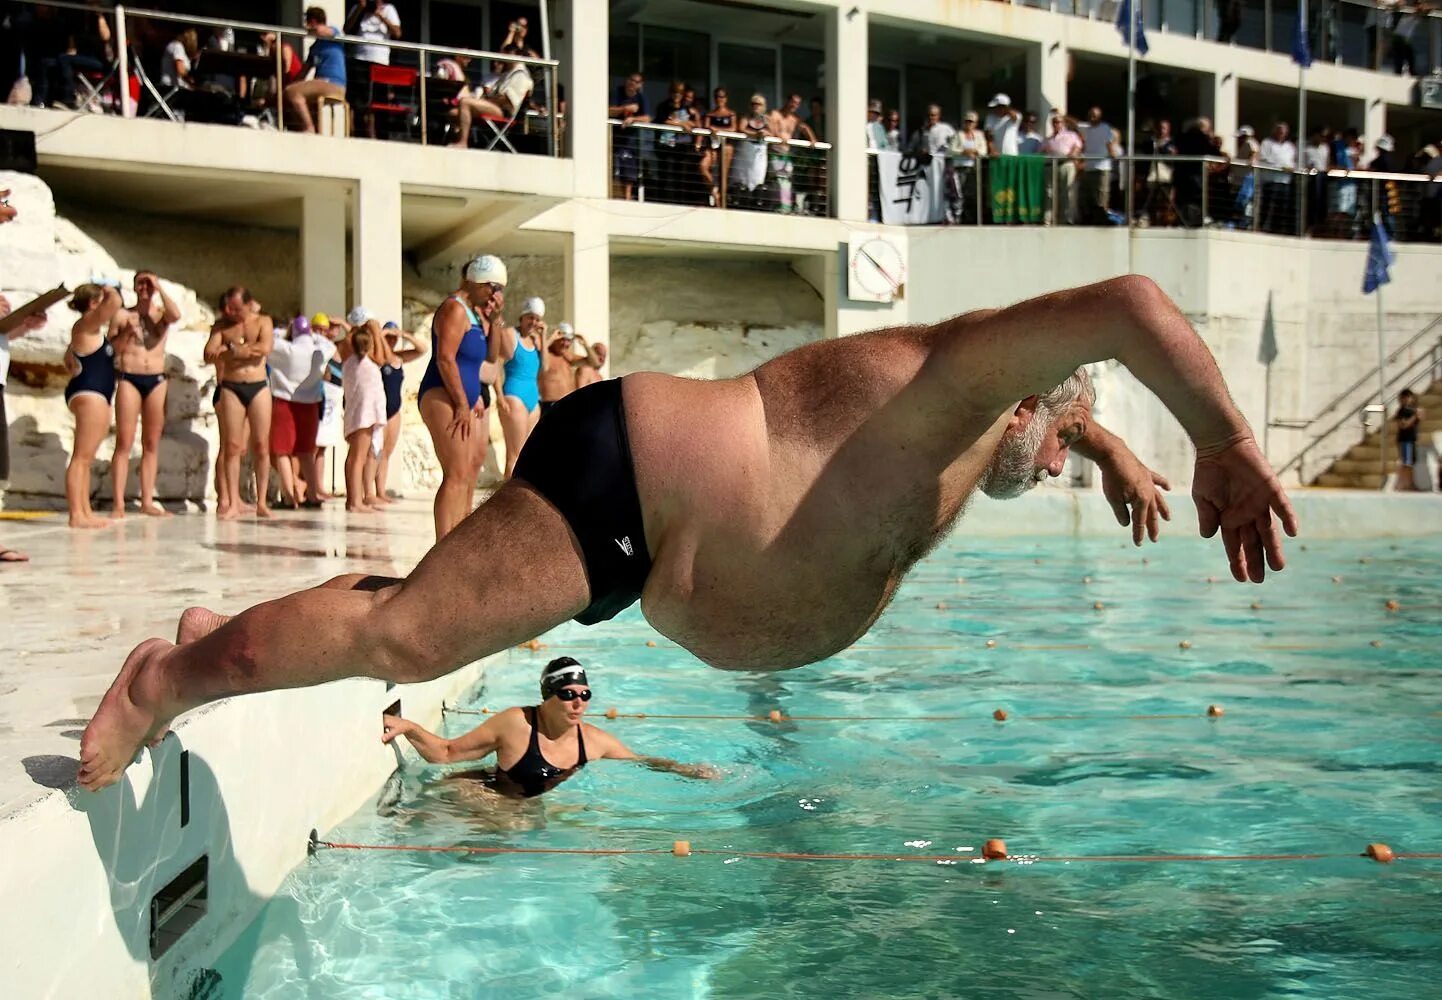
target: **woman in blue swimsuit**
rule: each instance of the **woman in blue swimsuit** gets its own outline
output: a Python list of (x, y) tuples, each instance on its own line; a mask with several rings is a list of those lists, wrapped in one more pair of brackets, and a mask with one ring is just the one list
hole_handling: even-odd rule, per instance
[(432, 325), (432, 355), (419, 389), (419, 411), (430, 433), (444, 476), (433, 503), (437, 542), (470, 513), (475, 483), (485, 457), (488, 434), (487, 407), (490, 401), (487, 384), (495, 379), (497, 345), (488, 335), (487, 320), (483, 318), (508, 282), (505, 264), (494, 255), (483, 255), (470, 261), (463, 270), (460, 288), (438, 307)]
[(110, 525), (110, 520), (96, 515), (91, 506), (91, 467), (100, 444), (109, 433), (112, 417), (112, 402), (116, 385), (115, 354), (106, 328), (123, 304), (118, 289), (112, 286), (86, 283), (77, 288), (68, 305), (81, 316), (73, 326), (64, 361), (72, 376), (64, 391), (67, 406), (75, 416), (76, 424), (72, 455), (66, 473), (66, 492), (70, 528), (100, 528)]
[(518, 327), (498, 329), (496, 338), (499, 342), (499, 358), (503, 365), (502, 392), (499, 409), (506, 450), (505, 477), (510, 478), (523, 445), (538, 422), (540, 414), (540, 399), (538, 377), (541, 365), (542, 339), (544, 335), (544, 303), (539, 297), (532, 297), (523, 304)]
[[(377, 461), (373, 487), (374, 496), (368, 499), (368, 503), (388, 504), (392, 502), (386, 491), (390, 458), (398, 444), (402, 423), (401, 413), (404, 378), (404, 365), (426, 354), (426, 349), (411, 333), (401, 330), (396, 322), (387, 322), (377, 339), (386, 404), (387, 421), (385, 427), (382, 452)], [(399, 350), (402, 340), (411, 346)]]

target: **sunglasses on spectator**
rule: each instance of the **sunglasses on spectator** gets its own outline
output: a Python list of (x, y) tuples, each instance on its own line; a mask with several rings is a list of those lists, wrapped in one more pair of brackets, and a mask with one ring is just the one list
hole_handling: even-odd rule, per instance
[(563, 702), (569, 702), (578, 699), (588, 703), (592, 698), (592, 691), (588, 689), (582, 691), (578, 691), (570, 688), (565, 688), (556, 692), (556, 697)]

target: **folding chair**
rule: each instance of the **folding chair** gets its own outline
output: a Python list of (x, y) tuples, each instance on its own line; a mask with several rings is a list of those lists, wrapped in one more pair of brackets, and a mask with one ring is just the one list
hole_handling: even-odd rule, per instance
[[(368, 109), (371, 113), (402, 117), (407, 137), (411, 136), (419, 120), (418, 87), (418, 71), (413, 68), (379, 65), (371, 65), (369, 75)], [(376, 87), (385, 87), (384, 100), (377, 100)]]
[(509, 134), (516, 128), (518, 122), (523, 122), (526, 117), (526, 111), (530, 103), (529, 93), (513, 110), (513, 114), (509, 117), (486, 115), (477, 115), (476, 119), (486, 124), (490, 129), (492, 134), (490, 140), (484, 147), (489, 150), (494, 150), (499, 144), (514, 154), (517, 150), (510, 140)]

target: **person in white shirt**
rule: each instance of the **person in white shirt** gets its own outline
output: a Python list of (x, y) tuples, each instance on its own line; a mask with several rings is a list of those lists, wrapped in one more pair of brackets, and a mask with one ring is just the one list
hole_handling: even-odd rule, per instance
[[(336, 356), (336, 347), (326, 336), (317, 334), (305, 316), (296, 316), (288, 326), (288, 336), (276, 336), (268, 362), (270, 387), (273, 399), (270, 447), (272, 462), (280, 482), (283, 504), (292, 508), (319, 508), (321, 503), (316, 465), (317, 434), (324, 397), (323, 382), (328, 362)], [(305, 486), (303, 499), (298, 486), (302, 482)]]
[(901, 121), (900, 114), (897, 109), (892, 109), (886, 114), (884, 122), (886, 129), (886, 149), (898, 152), (902, 151), (902, 135), (900, 127)]
[(978, 221), (980, 209), (980, 193), (978, 187), (978, 162), (988, 151), (986, 134), (978, 127), (978, 114), (969, 110), (964, 116), (961, 130), (952, 134), (948, 150), (954, 155), (947, 167), (951, 193), (948, 221), (970, 223)]
[(1293, 174), (1299, 164), (1297, 146), (1289, 139), (1289, 126), (1283, 122), (1277, 122), (1268, 138), (1262, 141), (1259, 150), (1258, 165), (1269, 169), (1261, 171), (1262, 191), (1262, 228), (1266, 232), (1296, 234), (1298, 212), (1294, 197)]
[(873, 150), (888, 150), (886, 127), (882, 121), (882, 102), (878, 100), (871, 100), (868, 104), (867, 114), (866, 137), (867, 148)]
[(997, 93), (988, 104), (989, 112), (984, 129), (990, 138), (990, 155), (995, 156), (1019, 155), (1019, 136), (1020, 114), (1011, 104), (1009, 96), (1003, 93)]
[(927, 123), (913, 134), (910, 147), (913, 152), (935, 155), (943, 155), (947, 152), (956, 133), (956, 128), (942, 120), (940, 106), (932, 103), (927, 110)]
[(160, 82), (163, 90), (167, 92), (180, 89), (192, 89), (191, 71), (194, 61), (199, 54), (197, 32), (192, 28), (187, 28), (165, 46), (160, 68)]
[[(391, 39), (400, 39), (402, 32), (400, 17), (394, 5), (376, 0), (362, 0), (351, 9), (344, 23), (344, 32), (374, 42), (384, 42)], [(390, 65), (390, 47), (383, 44), (354, 45), (353, 58), (359, 61), (382, 65)]]
[(1088, 112), (1088, 121), (1080, 126), (1084, 159), (1082, 170), (1080, 201), (1080, 220), (1083, 224), (1104, 225), (1109, 223), (1109, 205), (1113, 159), (1118, 153), (1119, 138), (1115, 129), (1103, 119), (1101, 108), (1093, 106)]

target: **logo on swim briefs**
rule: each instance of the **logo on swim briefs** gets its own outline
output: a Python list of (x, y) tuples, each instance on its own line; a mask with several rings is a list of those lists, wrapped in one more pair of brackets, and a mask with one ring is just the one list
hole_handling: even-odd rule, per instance
[(633, 545), (628, 535), (619, 539), (613, 539), (627, 557), (632, 557), (634, 553)]

